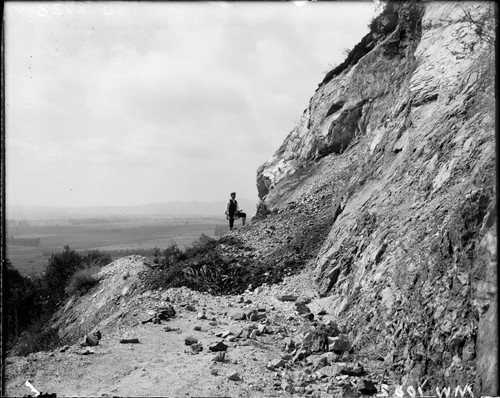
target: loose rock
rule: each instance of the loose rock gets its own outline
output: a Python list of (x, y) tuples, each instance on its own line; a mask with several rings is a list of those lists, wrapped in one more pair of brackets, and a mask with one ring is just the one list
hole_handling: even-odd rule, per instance
[(338, 353), (340, 353), (351, 350), (351, 345), (349, 341), (346, 336), (340, 335), (339, 336), (331, 338), (328, 339), (329, 343), (329, 350)]
[(245, 313), (241, 312), (238, 312), (231, 315), (231, 319), (236, 320), (245, 320), (246, 318), (246, 317)]
[(236, 381), (241, 381), (241, 379), (240, 375), (236, 372), (231, 374), (228, 377), (229, 380)]
[(185, 345), (191, 346), (190, 345), (198, 343), (198, 339), (190, 336), (185, 338)]
[(122, 344), (135, 344), (139, 343), (139, 340), (136, 338), (132, 338), (128, 339), (121, 339), (119, 342)]
[(223, 351), (217, 353), (212, 360), (215, 362), (224, 362), (225, 360), (225, 352)]
[(214, 344), (210, 346), (209, 345), (209, 350), (214, 351), (212, 352), (226, 351), (228, 347), (227, 345), (221, 342), (217, 342), (219, 343)]
[(311, 313), (311, 311), (309, 307), (305, 304), (301, 303), (296, 303), (296, 310), (300, 315), (307, 314)]
[(289, 295), (286, 294), (279, 296), (276, 298), (281, 301), (288, 301), (293, 302), (297, 300), (297, 296), (293, 295)]
[(371, 380), (360, 380), (357, 385), (357, 388), (360, 393), (370, 395), (376, 394), (377, 390), (374, 384)]

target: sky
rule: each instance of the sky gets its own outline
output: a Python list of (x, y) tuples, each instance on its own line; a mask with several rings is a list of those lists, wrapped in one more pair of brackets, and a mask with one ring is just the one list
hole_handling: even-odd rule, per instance
[(370, 1), (347, 2), (63, 2), (6, 2), (4, 11), (5, 45), (5, 96), (6, 188), (7, 210), (10, 205), (62, 206), (124, 206), (173, 201), (225, 201), (233, 190), (240, 197), (257, 201), (256, 169), (272, 156), (298, 121), (326, 72), (345, 59), (347, 53), (368, 31), (368, 24), (377, 14), (377, 3)]

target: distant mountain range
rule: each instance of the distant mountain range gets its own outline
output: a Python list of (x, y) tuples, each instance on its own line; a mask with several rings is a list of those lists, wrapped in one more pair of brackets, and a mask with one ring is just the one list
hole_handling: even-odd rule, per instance
[[(7, 206), (6, 211), (6, 219), (52, 219), (75, 218), (101, 217), (122, 216), (175, 216), (224, 216), (226, 201), (205, 202), (195, 201), (184, 202), (180, 201), (171, 201), (173, 202), (154, 203), (132, 206), (101, 206), (79, 207), (59, 207), (37, 206)], [(252, 201), (244, 198), (237, 198), (239, 207), (245, 211), (250, 218), (256, 211), (256, 201)]]

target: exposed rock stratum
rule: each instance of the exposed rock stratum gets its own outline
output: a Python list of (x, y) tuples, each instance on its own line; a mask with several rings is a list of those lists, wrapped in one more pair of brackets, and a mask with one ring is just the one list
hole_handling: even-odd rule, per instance
[(388, 368), (398, 371), (404, 383), (441, 385), (474, 384), (477, 393), (497, 395), (496, 282), (495, 93), (494, 50), (491, 42), (466, 15), (479, 22), (489, 18), (492, 5), (487, 3), (426, 2), (395, 4), (380, 21), (377, 29), (364, 38), (361, 57), (354, 65), (347, 65), (320, 84), (298, 124), (271, 159), (258, 169), (258, 184), (262, 207), (287, 214), (309, 198), (312, 205), (334, 215), (334, 222), (316, 258), (309, 265), (314, 268), (319, 293), (329, 298), (331, 311), (348, 321), (356, 332), (355, 346), (378, 351)]

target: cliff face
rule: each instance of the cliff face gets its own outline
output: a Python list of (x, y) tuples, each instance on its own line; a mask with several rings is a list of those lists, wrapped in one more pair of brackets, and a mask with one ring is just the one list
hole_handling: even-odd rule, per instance
[(371, 24), (371, 32), (354, 48), (346, 61), (327, 75), (314, 94), (300, 121), (271, 159), (257, 170), (257, 186), (262, 202), (256, 218), (295, 211), (298, 205), (319, 208), (331, 219), (327, 237), (309, 267), (314, 267), (318, 292), (330, 302), (330, 311), (348, 322), (355, 333), (355, 348), (364, 351), (377, 352), (387, 369), (398, 375), (400, 384), (434, 386), (474, 384), (476, 394), (497, 394), (496, 282), (495, 89), (493, 3), (404, 2), (388, 5), (383, 15)]

